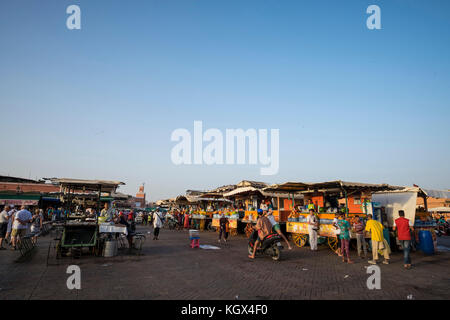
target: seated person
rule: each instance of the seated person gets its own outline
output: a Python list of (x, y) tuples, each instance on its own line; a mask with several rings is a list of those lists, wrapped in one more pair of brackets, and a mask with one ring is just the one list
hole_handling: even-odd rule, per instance
[(129, 248), (131, 251), (132, 247), (132, 242), (133, 234), (132, 236), (131, 226), (128, 222), (126, 217), (125, 216), (121, 211), (119, 214), (119, 216), (116, 221), (116, 223), (121, 224), (126, 226), (127, 230), (127, 239), (129, 244)]

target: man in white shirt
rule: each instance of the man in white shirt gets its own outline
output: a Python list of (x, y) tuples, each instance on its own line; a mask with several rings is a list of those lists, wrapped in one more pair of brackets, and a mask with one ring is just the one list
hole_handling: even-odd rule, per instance
[(317, 243), (318, 227), (318, 223), (317, 218), (314, 213), (314, 209), (310, 209), (310, 213), (307, 217), (307, 221), (309, 234), (309, 239), (310, 247), (312, 251), (317, 251)]
[(5, 205), (3, 211), (0, 212), (0, 250), (5, 250), (5, 248), (3, 246), (3, 239), (4, 239), (7, 232), (8, 221), (9, 219), (8, 210), (9, 206)]
[(154, 240), (158, 240), (159, 235), (159, 231), (160, 229), (163, 225), (161, 216), (159, 211), (158, 210), (154, 212), (153, 217), (154, 235), (153, 241)]
[(25, 236), (28, 228), (28, 224), (32, 222), (32, 216), (31, 212), (28, 211), (26, 206), (23, 205), (20, 211), (15, 214), (13, 223), (12, 228), (11, 239), (12, 239), (11, 243), (14, 251), (17, 244), (23, 236)]

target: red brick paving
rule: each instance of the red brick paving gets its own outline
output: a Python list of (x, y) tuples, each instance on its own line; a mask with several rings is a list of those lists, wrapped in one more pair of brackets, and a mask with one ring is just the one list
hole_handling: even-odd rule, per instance
[[(282, 262), (274, 262), (268, 257), (258, 257), (253, 261), (247, 258), (247, 240), (242, 236), (233, 237), (227, 244), (220, 245), (220, 250), (190, 249), (187, 231), (175, 231), (163, 229), (157, 242), (148, 237), (143, 249), (144, 256), (121, 256), (110, 258), (84, 256), (73, 262), (81, 267), (82, 290), (68, 290), (66, 286), (66, 268), (73, 260), (67, 258), (58, 266), (46, 266), (46, 257), (50, 236), (40, 238), (38, 249), (31, 261), (22, 263), (13, 262), (19, 253), (10, 251), (0, 251), (0, 299), (215, 299), (309, 299), (407, 299), (409, 294), (414, 299), (450, 299), (450, 279), (449, 275), (450, 253), (445, 252), (432, 256), (426, 256), (419, 252), (412, 254), (414, 268), (408, 271), (402, 270), (402, 253), (393, 253), (390, 265), (380, 265), (382, 273), (381, 290), (368, 290), (366, 286), (367, 275), (365, 267), (367, 262), (356, 257), (353, 265), (345, 264), (323, 244), (317, 252), (311, 252), (308, 247), (284, 250)], [(217, 234), (202, 231), (200, 243), (217, 245)], [(141, 227), (141, 231), (150, 231), (148, 227)]]

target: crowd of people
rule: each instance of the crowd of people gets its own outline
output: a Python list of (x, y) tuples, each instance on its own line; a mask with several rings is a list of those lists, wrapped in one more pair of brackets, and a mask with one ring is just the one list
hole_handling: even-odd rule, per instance
[[(390, 246), (384, 236), (384, 226), (378, 221), (373, 219), (372, 215), (368, 213), (366, 221), (357, 215), (351, 220), (347, 220), (344, 213), (337, 213), (333, 222), (333, 226), (335, 229), (335, 234), (338, 241), (338, 248), (336, 252), (342, 259), (342, 261), (350, 264), (355, 262), (350, 257), (350, 247), (351, 231), (356, 235), (356, 244), (358, 257), (364, 259), (368, 258), (367, 249), (366, 237), (369, 237), (372, 251), (372, 259), (367, 262), (371, 264), (377, 264), (379, 256), (379, 252), (382, 252), (384, 259), (382, 264), (389, 264), (390, 256)], [(397, 236), (404, 253), (404, 266), (407, 270), (411, 268), (411, 257), (410, 259), (411, 241), (415, 238), (411, 235), (414, 230), (410, 221), (406, 218), (403, 210), (399, 210), (398, 215), (400, 216), (395, 221), (394, 231), (396, 231)], [(318, 234), (320, 225), (318, 216), (314, 209), (310, 209), (307, 219), (310, 247), (312, 251), (317, 251)]]
[[(362, 259), (369, 259), (368, 264), (377, 264), (379, 259), (379, 253), (381, 252), (383, 256), (382, 264), (389, 264), (390, 256), (390, 246), (384, 236), (384, 226), (378, 221), (373, 219), (371, 214), (367, 215), (365, 219), (357, 215), (350, 220), (346, 218), (346, 211), (344, 206), (335, 211), (335, 218), (332, 223), (337, 241), (338, 247), (336, 254), (342, 258), (342, 262), (351, 264), (354, 263), (350, 254), (350, 244), (351, 234), (355, 234), (356, 242), (357, 256)], [(277, 233), (287, 245), (288, 249), (293, 249), (286, 236), (281, 231), (280, 225), (276, 221), (272, 214), (273, 208), (271, 201), (262, 201), (260, 207), (257, 211), (258, 215), (257, 223), (254, 227), (258, 233), (257, 245), (261, 243), (265, 237), (272, 233)], [(395, 220), (394, 230), (404, 253), (404, 269), (411, 269), (411, 262), (410, 253), (414, 237), (412, 234), (414, 230), (411, 221), (406, 218), (403, 210), (398, 211), (399, 218)], [(314, 204), (310, 203), (306, 205), (309, 211), (306, 221), (308, 227), (308, 242), (312, 251), (317, 251), (320, 225), (320, 220)], [(189, 208), (178, 210), (173, 210), (171, 214), (177, 223), (177, 229), (187, 229), (192, 227), (190, 222), (191, 216)], [(222, 211), (219, 221), (219, 225), (218, 242), (227, 241), (229, 233), (229, 222)], [(368, 257), (368, 248), (369, 244), (372, 250), (372, 256)], [(255, 256), (255, 251), (248, 257), (253, 259)], [(367, 243), (366, 238), (370, 239), (370, 244)]]
[[(390, 256), (390, 247), (384, 236), (384, 226), (369, 214), (366, 220), (356, 215), (352, 220), (346, 219), (345, 212), (335, 212), (335, 218), (332, 224), (335, 230), (335, 235), (338, 242), (338, 248), (335, 253), (341, 257), (343, 262), (354, 263), (350, 256), (350, 245), (351, 233), (355, 234), (357, 254), (362, 259), (368, 258), (368, 245), (365, 238), (370, 238), (372, 256), (368, 263), (377, 264), (380, 251), (384, 257), (383, 264), (389, 264)], [(56, 209), (49, 207), (45, 213), (42, 209), (36, 208), (29, 209), (26, 205), (16, 209), (15, 205), (5, 205), (0, 212), (0, 250), (6, 250), (8, 244), (11, 250), (16, 250), (21, 239), (26, 235), (31, 235), (32, 241), (35, 245), (45, 220), (60, 220), (67, 214), (60, 208)], [(171, 219), (179, 230), (192, 228), (192, 210), (186, 208), (172, 210), (168, 217), (163, 210), (157, 210), (152, 213), (145, 211), (139, 213), (140, 224), (153, 226), (153, 240), (158, 240), (160, 231), (166, 220)], [(257, 245), (262, 242), (265, 237), (272, 233), (278, 234), (287, 245), (288, 249), (293, 249), (286, 236), (281, 232), (280, 226), (273, 216), (273, 208), (270, 201), (263, 201), (258, 211), (258, 219), (254, 228), (258, 233)], [(404, 267), (407, 269), (411, 268), (410, 252), (414, 238), (412, 223), (406, 218), (403, 210), (398, 211), (399, 218), (395, 220), (394, 230), (404, 253)], [(99, 219), (125, 225), (129, 235), (134, 234), (137, 214), (131, 210), (127, 212), (110, 209), (107, 203), (98, 215)], [(312, 251), (317, 251), (320, 225), (320, 219), (313, 205), (308, 205), (309, 213), (306, 219), (308, 227), (309, 244)], [(227, 242), (229, 234), (229, 221), (222, 211), (219, 222), (218, 242)], [(94, 209), (90, 208), (86, 210), (87, 216), (94, 217), (98, 214)], [(255, 251), (248, 257), (255, 258)], [(128, 240), (131, 241), (131, 235)]]
[(17, 210), (14, 205), (5, 205), (0, 213), (0, 250), (7, 250), (6, 245), (9, 245), (11, 250), (17, 250), (21, 240), (24, 236), (29, 235), (31, 236), (31, 240), (35, 245), (42, 229), (44, 220), (43, 210), (38, 208), (31, 209), (31, 212), (28, 207), (24, 205)]

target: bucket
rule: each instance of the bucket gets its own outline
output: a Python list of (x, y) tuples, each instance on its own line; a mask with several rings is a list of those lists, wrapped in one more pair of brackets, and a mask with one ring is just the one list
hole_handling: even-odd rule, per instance
[(103, 256), (106, 257), (112, 257), (117, 255), (118, 246), (117, 245), (117, 240), (113, 239), (109, 240), (106, 240), (104, 248)]
[(434, 243), (433, 241), (431, 232), (427, 230), (420, 230), (419, 232), (419, 236), (420, 248), (425, 254), (430, 255), (434, 254)]

